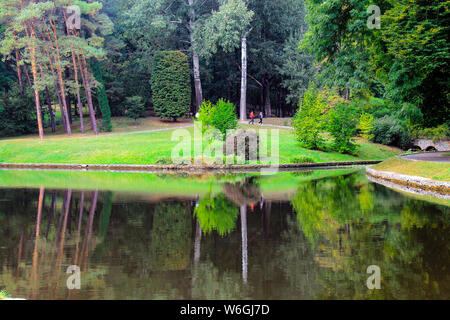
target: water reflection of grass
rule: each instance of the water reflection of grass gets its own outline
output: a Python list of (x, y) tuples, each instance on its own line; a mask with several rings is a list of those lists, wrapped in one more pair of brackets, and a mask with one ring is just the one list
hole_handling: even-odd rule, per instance
[[(149, 173), (80, 171), (39, 171), (17, 170), (0, 170), (0, 188), (38, 188), (42, 186), (55, 189), (94, 190), (107, 190), (172, 196), (183, 195), (204, 195), (210, 192), (217, 194), (222, 191), (222, 182), (236, 182), (258, 174), (230, 174), (174, 175), (161, 175)], [(267, 194), (283, 191), (294, 192), (300, 182), (336, 176), (352, 172), (359, 169), (324, 170), (319, 170), (307, 175), (296, 175), (291, 172), (283, 172), (268, 176), (261, 176), (258, 182), (261, 190)]]

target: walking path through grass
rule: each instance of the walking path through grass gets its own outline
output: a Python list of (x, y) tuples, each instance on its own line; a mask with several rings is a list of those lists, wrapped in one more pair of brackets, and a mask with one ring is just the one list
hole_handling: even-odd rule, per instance
[(450, 154), (446, 151), (442, 152), (436, 152), (418, 153), (406, 155), (401, 156), (401, 158), (414, 161), (425, 161), (429, 162), (446, 163), (450, 163)]

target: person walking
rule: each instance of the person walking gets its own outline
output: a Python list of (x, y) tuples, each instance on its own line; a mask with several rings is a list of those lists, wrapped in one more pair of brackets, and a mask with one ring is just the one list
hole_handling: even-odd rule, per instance
[(263, 114), (261, 111), (259, 114), (259, 125), (262, 125), (263, 123)]
[(249, 123), (249, 124), (253, 124), (254, 126), (254, 120), (255, 116), (252, 110), (250, 114), (250, 119), (251, 119)]

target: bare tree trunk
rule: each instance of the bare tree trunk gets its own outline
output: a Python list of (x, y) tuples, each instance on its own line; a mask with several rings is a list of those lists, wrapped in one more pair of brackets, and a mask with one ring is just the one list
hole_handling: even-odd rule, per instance
[[(57, 76), (56, 76), (52, 60), (52, 58), (49, 53), (45, 48), (44, 50), (49, 60), (50, 71), (51, 71), (54, 82), (54, 86), (56, 95), (58, 100), (58, 103), (60, 108), (62, 119), (63, 124), (65, 132), (67, 133), (67, 127), (66, 120), (64, 114), (64, 110), (62, 102), (62, 100), (58, 87), (58, 83)], [(51, 38), (49, 32), (47, 31), (48, 42), (49, 40), (51, 43)], [(43, 31), (43, 35), (45, 38), (45, 35)]]
[(23, 96), (24, 92), (23, 83), (22, 81), (21, 68), (19, 64), (19, 59), (20, 61), (19, 54), (19, 53), (17, 49), (16, 48), (15, 53), (16, 59), (17, 73), (19, 85), (20, 91), (20, 95)]
[[(80, 122), (81, 133), (83, 134), (85, 133), (84, 126), (83, 118), (82, 105), (81, 101), (79, 85), (78, 76), (78, 70), (74, 52), (72, 50), (71, 54), (74, 72), (75, 83), (76, 87), (77, 100), (77, 104), (79, 112)], [(65, 12), (64, 13), (64, 17), (66, 25), (66, 29), (67, 35), (70, 35), (70, 32), (67, 21), (67, 16)]]
[(81, 100), (79, 87), (78, 74), (78, 68), (76, 62), (74, 53), (72, 51), (72, 59), (74, 70), (74, 74), (76, 86), (77, 100), (79, 113), (80, 121), (81, 133), (84, 134), (85, 132), (84, 128), (83, 113)]
[(191, 45), (193, 57), (194, 81), (195, 88), (196, 104), (196, 110), (197, 112), (203, 101), (202, 86), (201, 82), (200, 71), (200, 66), (198, 53), (194, 50), (195, 41), (194, 37), (195, 23), (195, 12), (194, 5), (197, 0), (188, 0), (190, 16), (189, 25), (188, 27), (190, 34)]
[(244, 122), (247, 118), (247, 33), (243, 36), (242, 41), (242, 49), (241, 47), (242, 55), (242, 59), (241, 90), (240, 113), (240, 120)]
[(96, 120), (94, 107), (93, 107), (91, 91), (89, 83), (89, 81), (87, 78), (87, 69), (86, 62), (84, 56), (80, 57), (80, 55), (77, 55), (77, 58), (78, 64), (80, 68), (82, 79), (83, 85), (85, 89), (85, 92), (89, 110), (90, 116), (91, 125), (92, 129), (97, 136), (98, 133), (98, 128)]
[(67, 127), (67, 133), (70, 137), (71, 135), (71, 129), (68, 112), (68, 108), (67, 106), (64, 87), (64, 83), (62, 73), (61, 63), (60, 56), (58, 41), (57, 33), (56, 32), (56, 28), (53, 22), (49, 21), (53, 31), (56, 54), (56, 59), (58, 63), (57, 68), (56, 67), (60, 86), (60, 89), (61, 99), (63, 103), (63, 109), (64, 111), (63, 116), (65, 119)]
[[(42, 113), (41, 109), (39, 96), (39, 92), (37, 88), (33, 88), (34, 94), (36, 109), (39, 135), (40, 139), (44, 139), (44, 134), (42, 120)], [(33, 44), (31, 47), (31, 59), (32, 71), (34, 82), (35, 83), (37, 82), (37, 78), (36, 57), (36, 50)], [(34, 32), (32, 28), (32, 39), (34, 36)]]

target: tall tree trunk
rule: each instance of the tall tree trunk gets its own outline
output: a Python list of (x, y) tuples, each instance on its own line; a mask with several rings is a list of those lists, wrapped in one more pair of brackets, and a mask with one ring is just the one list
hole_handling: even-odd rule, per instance
[(74, 53), (72, 51), (72, 59), (74, 71), (74, 74), (76, 86), (77, 102), (79, 115), (80, 121), (81, 133), (84, 134), (85, 132), (84, 127), (83, 114), (81, 98), (80, 93), (78, 77), (78, 68), (76, 62)]
[(188, 0), (189, 5), (190, 9), (189, 8), (190, 15), (189, 24), (189, 28), (191, 44), (193, 58), (194, 80), (195, 89), (196, 105), (196, 110), (197, 112), (203, 101), (202, 86), (201, 82), (200, 71), (200, 66), (198, 53), (195, 51), (194, 46), (196, 42), (194, 37), (195, 23), (195, 12), (194, 5), (197, 0)]
[[(44, 135), (42, 119), (42, 113), (40, 104), (39, 93), (39, 92), (36, 86), (33, 90), (34, 92), (35, 103), (37, 116), (38, 126), (39, 135), (40, 139), (44, 139)], [(34, 83), (35, 85), (37, 82), (37, 76), (36, 55), (36, 49), (34, 43), (31, 46), (31, 61), (32, 71)], [(34, 28), (32, 24), (31, 25), (31, 39), (35, 38)]]
[(72, 115), (71, 98), (70, 93), (68, 93), (66, 97), (66, 103), (68, 115), (70, 125), (71, 124), (73, 123)]
[[(78, 76), (78, 70), (74, 52), (72, 50), (71, 54), (74, 72), (76, 94), (77, 96), (77, 105), (79, 113), (81, 133), (83, 134), (85, 133), (84, 126), (83, 118), (82, 105), (81, 101), (79, 85)], [(67, 20), (67, 16), (65, 12), (64, 13), (64, 17), (66, 25), (66, 30), (68, 37), (70, 34), (70, 32)]]
[(68, 112), (68, 109), (66, 101), (65, 93), (64, 84), (61, 65), (60, 54), (58, 42), (58, 36), (57, 38), (56, 28), (53, 22), (51, 21), (50, 20), (50, 24), (52, 28), (54, 37), (55, 49), (55, 53), (56, 59), (58, 63), (57, 68), (56, 66), (60, 89), (61, 99), (63, 103), (63, 108), (64, 112), (63, 115), (65, 118), (66, 123), (67, 127), (67, 133), (70, 137), (71, 135), (71, 129)]
[(270, 81), (266, 79), (264, 82), (264, 109), (266, 117), (271, 116), (272, 114), (271, 106), (270, 91)]
[(242, 58), (241, 87), (241, 91), (240, 112), (240, 120), (244, 122), (247, 118), (247, 33), (243, 36), (242, 41), (242, 49), (241, 47)]
[(21, 68), (19, 64), (19, 59), (20, 61), (19, 54), (19, 53), (17, 49), (15, 51), (16, 61), (17, 73), (19, 85), (20, 93), (21, 96), (23, 96), (24, 92), (23, 83), (22, 81)]
[(56, 129), (55, 123), (55, 119), (53, 110), (51, 102), (51, 100), (48, 88), (46, 85), (45, 89), (46, 97), (49, 110), (51, 122), (51, 127), (52, 133), (55, 133)]
[[(61, 95), (59, 91), (58, 84), (57, 76), (56, 75), (53, 64), (52, 59), (48, 50), (44, 49), (44, 50), (49, 61), (50, 70), (53, 78), (54, 84), (55, 93), (57, 97), (61, 113), (63, 126), (66, 133), (68, 132), (67, 129), (66, 119), (64, 115), (64, 110)], [(51, 42), (51, 38), (47, 28), (47, 38), (49, 42)], [(43, 36), (45, 39), (45, 34), (43, 31)]]
[(91, 90), (88, 77), (88, 73), (86, 60), (84, 56), (85, 55), (82, 55), (80, 61), (80, 68), (82, 68), (82, 72), (81, 72), (87, 100), (90, 114), (91, 126), (93, 130), (96, 135), (98, 134), (98, 128), (94, 109), (92, 99)]

